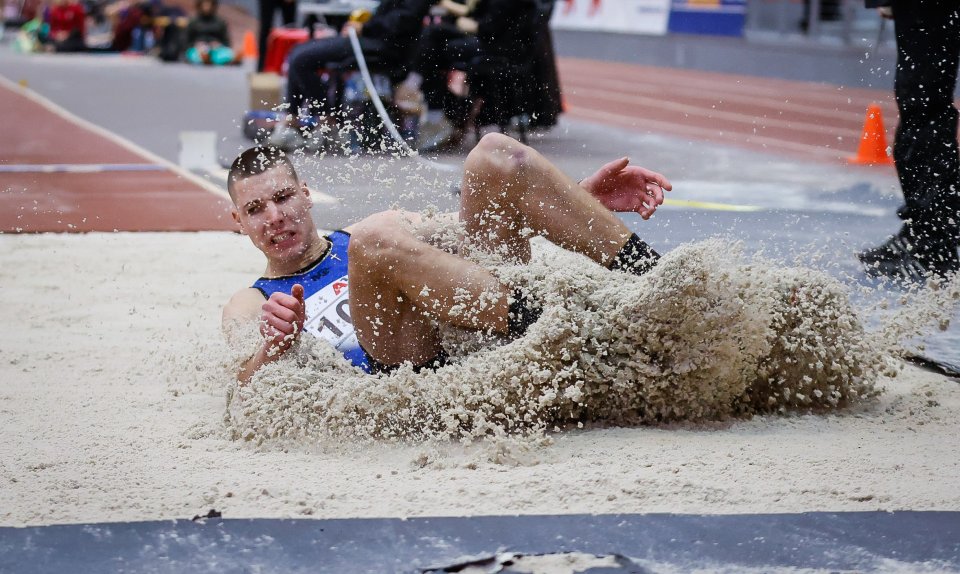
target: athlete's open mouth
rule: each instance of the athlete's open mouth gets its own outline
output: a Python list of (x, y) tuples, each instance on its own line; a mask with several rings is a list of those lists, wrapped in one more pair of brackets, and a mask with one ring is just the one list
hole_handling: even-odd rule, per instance
[(293, 232), (285, 232), (272, 236), (270, 240), (272, 244), (276, 244), (280, 243), (293, 236)]

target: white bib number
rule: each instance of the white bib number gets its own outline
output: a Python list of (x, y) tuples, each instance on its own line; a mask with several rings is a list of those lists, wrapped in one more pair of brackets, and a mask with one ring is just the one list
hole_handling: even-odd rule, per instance
[(306, 321), (304, 329), (340, 350), (358, 346), (355, 330), (350, 316), (349, 301), (349, 289), (347, 276), (343, 276), (315, 293), (305, 300)]

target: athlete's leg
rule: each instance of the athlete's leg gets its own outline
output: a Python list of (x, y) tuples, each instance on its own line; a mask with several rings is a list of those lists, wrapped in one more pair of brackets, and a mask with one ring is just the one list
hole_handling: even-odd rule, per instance
[(529, 236), (540, 235), (564, 248), (587, 256), (605, 266), (613, 259), (631, 236), (631, 232), (619, 218), (535, 150), (502, 134), (492, 133), (483, 137), (467, 157), (461, 195), (460, 217), (469, 232), (487, 249), (504, 251), (525, 262), (529, 257)]
[[(386, 212), (369, 217), (351, 228), (352, 236), (349, 253), (349, 274), (351, 289), (351, 312), (359, 340), (373, 358), (389, 366), (407, 361), (420, 365), (436, 357), (442, 348), (432, 320), (506, 334), (536, 318), (524, 315), (523, 306), (509, 306), (509, 289), (488, 271), (471, 262), (431, 246), (419, 239), (400, 212)], [(609, 264), (632, 236), (628, 228), (613, 214), (533, 149), (498, 133), (485, 136), (466, 160), (460, 215), (470, 233), (487, 249), (502, 250), (522, 260), (529, 259), (529, 237), (538, 233), (565, 248), (583, 254), (604, 265)]]
[(508, 331), (508, 290), (490, 273), (478, 265), (429, 245), (416, 237), (404, 214), (397, 212), (384, 212), (369, 217), (351, 228), (348, 265), (352, 317), (360, 343), (374, 359), (386, 365), (396, 365), (408, 360), (417, 366), (432, 360), (441, 353), (440, 339), (432, 320), (475, 329), (489, 329), (503, 334)]

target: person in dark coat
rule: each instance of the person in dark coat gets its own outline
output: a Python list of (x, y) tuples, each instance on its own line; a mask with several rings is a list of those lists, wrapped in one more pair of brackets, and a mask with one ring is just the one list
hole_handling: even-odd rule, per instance
[(958, 112), (953, 103), (960, 57), (960, 3), (956, 0), (867, 0), (867, 7), (879, 7), (884, 17), (892, 17), (895, 27), (898, 54), (895, 81), (895, 94), (900, 117), (894, 144), (894, 157), (905, 203), (896, 213), (904, 222), (899, 232), (881, 245), (857, 254), (868, 274), (919, 281), (930, 274), (943, 276), (960, 270), (957, 248), (960, 243), (960, 159), (957, 140)]
[(537, 0), (538, 20), (535, 28), (533, 54), (535, 60), (533, 64), (534, 90), (535, 96), (533, 104), (533, 113), (531, 119), (531, 127), (546, 128), (555, 126), (562, 111), (562, 98), (551, 31), (549, 25), (556, 0)]
[[(428, 108), (428, 125), (443, 124), (435, 136), (422, 138), (421, 149), (427, 151), (452, 147), (460, 143), (477, 97), (492, 89), (499, 89), (495, 84), (506, 82), (515, 83), (517, 78), (505, 76), (504, 64), (525, 69), (526, 80), (538, 88), (544, 87), (537, 80), (540, 65), (546, 64), (545, 69), (548, 74), (553, 65), (551, 45), (548, 54), (543, 53), (540, 35), (540, 4), (534, 0), (477, 0), (461, 3), (450, 0), (442, 0), (440, 4), (450, 16), (446, 21), (428, 27), (422, 35), (412, 65), (413, 71), (399, 88), (397, 98), (401, 99), (421, 89)], [(471, 76), (470, 97), (454, 94), (447, 88), (447, 74), (452, 69), (466, 70)], [(539, 90), (532, 88), (531, 99), (539, 97)], [(487, 68), (493, 73), (477, 74), (480, 68)], [(549, 62), (542, 61), (545, 54), (550, 58)]]

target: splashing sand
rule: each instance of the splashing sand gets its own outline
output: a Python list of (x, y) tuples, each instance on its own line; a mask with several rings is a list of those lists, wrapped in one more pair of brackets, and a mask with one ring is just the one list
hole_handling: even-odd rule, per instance
[(738, 246), (716, 239), (679, 247), (666, 255), (652, 272), (641, 278), (608, 271), (582, 257), (551, 247), (537, 249), (529, 265), (511, 265), (486, 256), (481, 261), (506, 281), (525, 288), (543, 303), (543, 315), (521, 339), (494, 342), (480, 334), (448, 329), (444, 341), (455, 361), (439, 370), (417, 374), (407, 366), (387, 376), (373, 377), (353, 369), (331, 349), (305, 341), (288, 358), (263, 368), (249, 386), (236, 389), (230, 410), (235, 436), (249, 440), (288, 439), (323, 441), (327, 438), (424, 440), (429, 438), (470, 440), (482, 437), (541, 437), (545, 431), (586, 423), (629, 425), (665, 422), (719, 420), (771, 412), (814, 411), (842, 408), (877, 395), (874, 383), (881, 374), (896, 374), (898, 341), (932, 323), (945, 320), (960, 295), (960, 280), (922, 293), (875, 332), (866, 332), (840, 281), (816, 270), (778, 267), (758, 258), (746, 258)]

